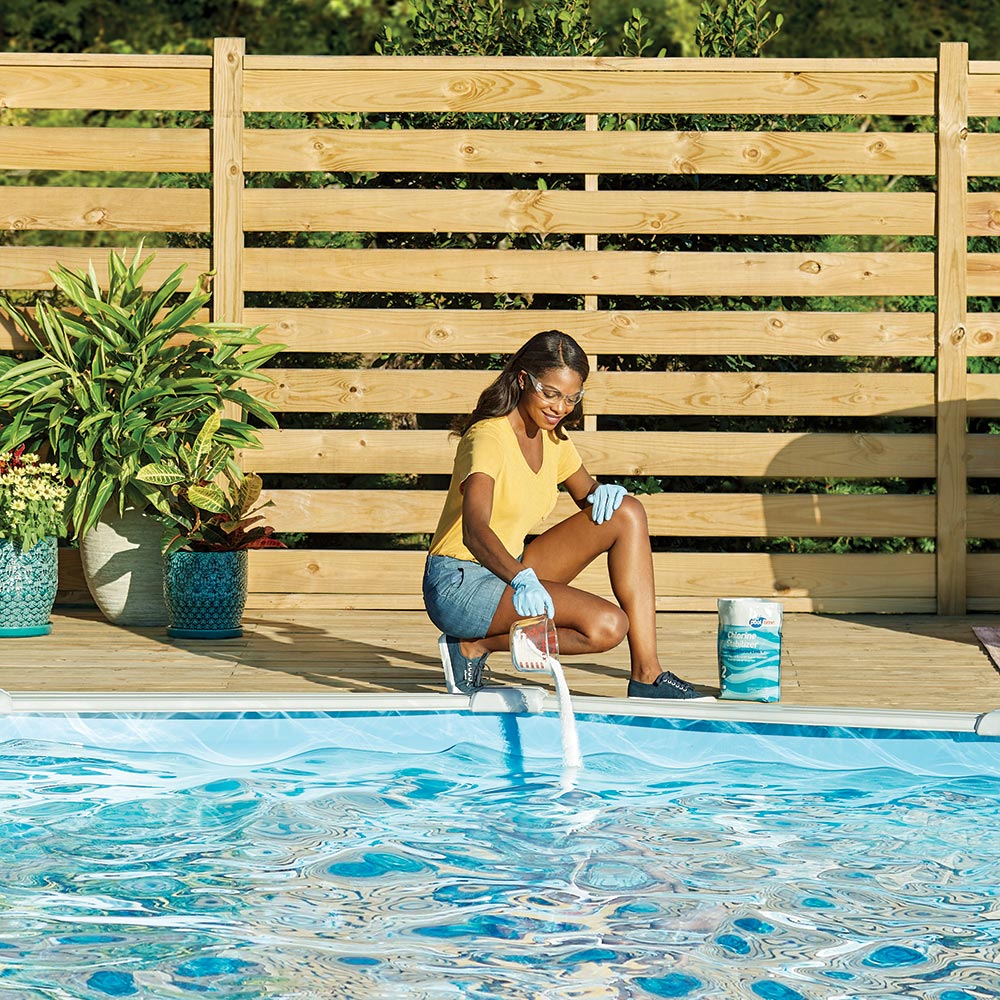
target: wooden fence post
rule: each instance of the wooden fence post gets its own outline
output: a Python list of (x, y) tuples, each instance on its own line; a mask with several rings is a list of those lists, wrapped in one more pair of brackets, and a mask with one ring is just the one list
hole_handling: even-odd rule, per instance
[(213, 179), (212, 202), (212, 267), (215, 272), (212, 303), (212, 320), (239, 324), (243, 318), (243, 187), (243, 63), (246, 41), (241, 38), (218, 38), (214, 40), (212, 80), (212, 169)]
[(938, 614), (950, 615), (966, 613), (967, 492), (967, 343), (966, 339), (967, 277), (967, 164), (968, 49), (966, 43), (942, 43), (939, 52), (937, 104), (937, 192), (936, 215), (937, 251), (936, 271), (937, 293), (937, 370), (935, 388), (936, 426), (936, 593)]

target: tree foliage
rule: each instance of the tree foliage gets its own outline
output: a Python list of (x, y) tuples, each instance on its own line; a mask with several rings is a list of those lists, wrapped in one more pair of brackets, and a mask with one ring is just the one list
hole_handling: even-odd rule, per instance
[(695, 29), (695, 42), (700, 55), (708, 57), (759, 57), (765, 45), (779, 34), (784, 16), (778, 13), (772, 25), (765, 0), (723, 0), (723, 2), (706, 2), (702, 5), (700, 17)]
[[(461, 4), (445, 2), (438, 17), (424, 0), (232, 0), (224, 4), (208, 0), (6, 0), (0, 7), (0, 48), (10, 51), (61, 52), (102, 51), (139, 52), (207, 52), (213, 37), (245, 36), (249, 52), (283, 54), (369, 54), (385, 29), (418, 49), (434, 44), (439, 54), (458, 48), (448, 24), (470, 38), (473, 28), (484, 28), (476, 47), (490, 47), (509, 54), (526, 26), (549, 23), (551, 43), (564, 46), (572, 33), (566, 31), (583, 10), (587, 29), (578, 39), (603, 38), (605, 52), (623, 51), (624, 26), (637, 8), (646, 22), (647, 55), (690, 56), (700, 53), (694, 33), (699, 20), (722, 22), (751, 0), (578, 0), (567, 0), (565, 19), (549, 0), (486, 0)], [(968, 41), (973, 59), (991, 59), (1000, 29), (1000, 6), (990, 0), (781, 0), (779, 8), (786, 21), (785, 30), (768, 42), (768, 55), (843, 58), (935, 56), (940, 41)], [(731, 54), (700, 46), (704, 54)]]
[(877, 58), (936, 57), (940, 42), (967, 41), (973, 59), (993, 59), (996, 48), (996, 39), (1000, 33), (1000, 5), (989, 0), (874, 0), (779, 0), (787, 27), (770, 47), (770, 54), (777, 56), (831, 58)]
[(556, 56), (593, 55), (600, 49), (601, 35), (591, 31), (588, 0), (538, 0), (531, 4), (512, 6), (502, 0), (410, 0), (407, 18), (400, 27), (384, 26), (384, 41), (377, 45), (377, 51), (387, 54), (430, 55), (543, 55)]
[(209, 52), (212, 38), (234, 36), (247, 38), (247, 51), (257, 54), (345, 54), (370, 53), (374, 39), (397, 5), (390, 0), (235, 0), (222, 4), (208, 0), (6, 0), (0, 8), (0, 45), (12, 51), (63, 52), (101, 51), (147, 53)]

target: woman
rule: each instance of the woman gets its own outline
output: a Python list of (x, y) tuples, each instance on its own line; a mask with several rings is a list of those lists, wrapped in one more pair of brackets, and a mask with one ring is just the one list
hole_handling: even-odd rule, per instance
[[(536, 334), (513, 356), (493, 383), (484, 390), (473, 413), (456, 421), (455, 432), (461, 434), (447, 500), (430, 547), (423, 582), (424, 601), (430, 618), (444, 633), (438, 641), (449, 692), (466, 694), (483, 685), (484, 664), (490, 653), (508, 648), (510, 624), (524, 617), (547, 614), (555, 620), (561, 652), (571, 655), (607, 651), (627, 638), (631, 663), (628, 697), (688, 699), (702, 697), (690, 684), (661, 669), (656, 648), (653, 566), (645, 510), (622, 486), (597, 483), (588, 473), (561, 424), (579, 416), (589, 365), (581, 346), (564, 333), (554, 330)], [(607, 553), (611, 585), (619, 605), (571, 586), (571, 581), (601, 553)], [(553, 509), (561, 483), (581, 510), (524, 545), (525, 536)]]

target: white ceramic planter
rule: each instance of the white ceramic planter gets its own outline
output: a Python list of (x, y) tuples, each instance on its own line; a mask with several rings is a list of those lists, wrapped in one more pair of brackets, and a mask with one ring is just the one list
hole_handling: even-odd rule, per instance
[(81, 539), (80, 547), (83, 570), (88, 587), (99, 609), (111, 623), (124, 626), (159, 627), (167, 624), (167, 612), (163, 597), (163, 572), (159, 546), (163, 527), (158, 521), (129, 507), (122, 518), (116, 512), (107, 508), (97, 525)]

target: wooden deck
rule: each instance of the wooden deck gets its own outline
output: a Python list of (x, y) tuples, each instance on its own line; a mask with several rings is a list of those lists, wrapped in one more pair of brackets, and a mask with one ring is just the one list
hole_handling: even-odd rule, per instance
[[(0, 687), (9, 691), (280, 693), (406, 692), (444, 693), (443, 677), (436, 648), (437, 633), (422, 612), (379, 612), (348, 610), (248, 611), (242, 639), (214, 642), (170, 640), (162, 629), (129, 629), (107, 625), (96, 611), (63, 609), (53, 617), (53, 634), (44, 638), (3, 640), (0, 646)], [(802, 613), (786, 615), (783, 633), (782, 703), (792, 705), (940, 710), (981, 712), (1000, 707), (1000, 673), (978, 643), (972, 626), (996, 624), (992, 616), (871, 615), (829, 616)], [(714, 694), (718, 685), (715, 647), (716, 615), (707, 613), (665, 613), (657, 616), (662, 658), (671, 669)], [(627, 655), (622, 647), (607, 654), (565, 661), (567, 680), (573, 694), (624, 697)], [(493, 677), (502, 682), (524, 683), (501, 654), (492, 658)]]

